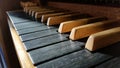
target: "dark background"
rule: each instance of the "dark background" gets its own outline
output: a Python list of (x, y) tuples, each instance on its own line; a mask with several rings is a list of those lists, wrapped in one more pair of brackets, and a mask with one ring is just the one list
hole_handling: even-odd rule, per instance
[(48, 1), (61, 2), (73, 3), (77, 3), (88, 4), (97, 5), (110, 6), (116, 6), (114, 7), (118, 6), (119, 8), (120, 4), (120, 0), (48, 0)]

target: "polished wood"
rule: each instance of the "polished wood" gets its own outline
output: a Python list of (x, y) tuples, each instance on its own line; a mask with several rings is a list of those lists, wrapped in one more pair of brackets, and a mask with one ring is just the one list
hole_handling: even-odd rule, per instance
[(87, 37), (92, 34), (102, 31), (108, 29), (118, 26), (120, 26), (120, 21), (119, 23), (120, 20), (119, 19), (117, 20), (111, 20), (99, 22), (94, 23), (86, 25), (80, 26), (73, 28), (70, 35), (70, 39), (72, 40), (76, 40)]
[(69, 32), (73, 29), (72, 28), (83, 25), (91, 23), (100, 21), (105, 20), (106, 20), (106, 17), (94, 17), (90, 18), (86, 18), (82, 19), (74, 20), (63, 22), (61, 23), (59, 27), (58, 32), (63, 33)]
[(112, 44), (120, 41), (120, 27), (115, 27), (117, 28), (114, 28), (100, 32), (90, 35), (90, 37), (89, 37), (85, 46), (85, 48), (86, 48), (91, 51), (94, 51), (104, 47), (108, 46)]

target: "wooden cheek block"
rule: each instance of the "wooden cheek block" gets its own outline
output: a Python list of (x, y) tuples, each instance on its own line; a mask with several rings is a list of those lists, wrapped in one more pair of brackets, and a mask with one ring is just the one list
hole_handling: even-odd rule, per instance
[(85, 48), (86, 48), (91, 51), (95, 51), (96, 50), (110, 45), (116, 43), (120, 41), (120, 27), (115, 27), (117, 28), (114, 28), (100, 32), (90, 35), (90, 37), (89, 37), (85, 46)]
[(70, 34), (70, 39), (72, 40), (76, 40), (87, 37), (90, 35), (104, 30), (112, 28), (119, 26), (120, 26), (120, 23), (119, 22), (120, 20), (109, 20), (110, 21), (106, 21), (94, 23), (86, 25), (80, 26), (73, 28)]
[(75, 20), (63, 22), (61, 23), (59, 28), (58, 31), (58, 32), (63, 33), (69, 32), (73, 29), (72, 28), (83, 25), (88, 24), (94, 22), (102, 21), (108, 19), (105, 17), (94, 17), (90, 18), (87, 18)]

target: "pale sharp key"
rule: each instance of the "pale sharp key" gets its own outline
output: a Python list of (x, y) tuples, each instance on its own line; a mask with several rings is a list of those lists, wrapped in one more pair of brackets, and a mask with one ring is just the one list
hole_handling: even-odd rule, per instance
[(73, 14), (74, 12), (65, 11), (61, 11), (61, 12), (50, 13), (42, 15), (41, 22), (46, 23), (47, 23), (48, 18), (51, 17), (60, 16), (69, 14)]
[(75, 20), (63, 22), (61, 23), (59, 28), (58, 31), (58, 32), (63, 33), (69, 32), (73, 29), (72, 28), (83, 25), (95, 22), (102, 21), (108, 19), (105, 17), (93, 17), (91, 18), (87, 18)]
[(82, 14), (76, 13), (78, 14), (71, 14), (59, 16), (51, 17), (48, 18), (47, 25), (57, 25), (61, 23), (62, 22), (74, 19), (80, 18), (91, 17), (87, 14)]
[(54, 13), (57, 11), (55, 10), (47, 10), (49, 11), (39, 12), (35, 13), (35, 18), (37, 19), (41, 18), (43, 14)]
[(99, 22), (86, 25), (80, 26), (73, 28), (69, 37), (71, 40), (76, 40), (87, 37), (90, 35), (101, 31), (115, 27), (120, 26), (120, 21), (119, 23), (120, 20), (118, 19), (116, 20), (111, 20)]
[[(47, 11), (51, 11), (49, 10), (53, 11), (51, 10), (58, 11), (65, 11), (63, 10), (50, 8), (44, 8), (43, 7), (42, 12)], [(40, 10), (38, 9), (34, 9), (36, 10), (32, 10), (31, 15), (34, 17), (36, 13), (37, 13), (41, 12), (41, 8)]]
[(46, 23), (49, 16), (50, 17), (60, 15), (65, 14), (62, 12), (58, 12), (60, 13), (54, 13), (42, 15), (41, 22)]
[[(93, 51), (107, 46), (120, 41), (120, 27), (115, 27), (117, 28), (114, 28), (100, 32), (90, 35), (90, 37), (89, 37), (85, 46), (85, 48), (86, 48), (91, 51)], [(115, 23), (114, 22), (114, 24), (115, 24)]]
[(34, 9), (41, 8), (39, 7), (25, 7), (24, 10), (24, 12), (28, 13), (30, 11), (28, 10)]
[(34, 16), (35, 12), (37, 11), (41, 12), (39, 11), (47, 11), (49, 9), (43, 8), (41, 9), (37, 9), (31, 10), (29, 11), (29, 15)]
[(35, 14), (39, 12), (43, 12), (50, 11), (50, 9), (47, 9), (45, 8), (41, 10), (34, 10), (31, 12), (31, 16), (35, 17)]

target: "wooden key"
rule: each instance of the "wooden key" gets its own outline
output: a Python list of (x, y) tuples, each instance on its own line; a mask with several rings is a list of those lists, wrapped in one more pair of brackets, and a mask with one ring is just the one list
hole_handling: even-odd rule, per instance
[(43, 12), (52, 11), (54, 10), (48, 9), (44, 9), (44, 10), (32, 11), (32, 12), (31, 16), (35, 17), (35, 13), (36, 14)]
[[(108, 30), (103, 31), (90, 35), (90, 37), (89, 37), (85, 46), (85, 48), (86, 48), (91, 51), (95, 51), (96, 50), (110, 45), (116, 43), (120, 41), (120, 27), (115, 27), (117, 28), (113, 28)], [(114, 24), (115, 24), (115, 23), (114, 22)]]
[(60, 16), (50, 17), (48, 18), (47, 25), (57, 25), (65, 21), (71, 20), (79, 18), (91, 17), (87, 14), (67, 14), (69, 15), (64, 15)]
[(42, 15), (41, 22), (46, 23), (48, 18), (51, 17), (61, 15), (65, 13), (62, 12), (58, 12), (60, 13), (54, 13)]
[(45, 11), (49, 11), (51, 9), (41, 8), (43, 9), (39, 9), (31, 10), (29, 11), (29, 15), (34, 16), (35, 16), (35, 13), (38, 12)]
[(108, 19), (105, 17), (94, 17), (92, 18), (87, 18), (75, 20), (63, 22), (61, 23), (59, 28), (58, 31), (58, 32), (63, 33), (69, 32), (73, 29), (72, 28), (83, 25), (95, 22), (102, 21)]
[(87, 37), (90, 35), (101, 31), (115, 27), (120, 26), (120, 21), (119, 23), (120, 20), (119, 19), (117, 20), (111, 20), (99, 22), (86, 25), (80, 26), (73, 28), (70, 35), (70, 39), (72, 40), (76, 40)]
[(41, 18), (43, 14), (52, 13), (56, 12), (54, 10), (50, 10), (50, 11), (38, 12), (35, 14), (35, 18), (37, 19)]
[(24, 12), (28, 13), (30, 9), (32, 9), (41, 8), (36, 6), (34, 7), (24, 7)]
[[(65, 11), (63, 10), (51, 8), (43, 8), (42, 11), (51, 11), (49, 10), (54, 11), (52, 10), (57, 11)], [(33, 17), (36, 15), (34, 14), (41, 12), (41, 9), (36, 9), (31, 11)], [(30, 15), (31, 15), (31, 14), (30, 13)]]

